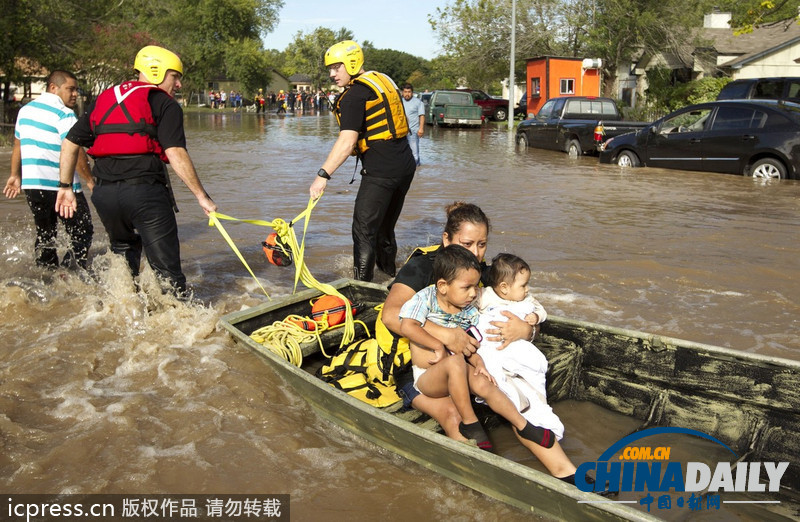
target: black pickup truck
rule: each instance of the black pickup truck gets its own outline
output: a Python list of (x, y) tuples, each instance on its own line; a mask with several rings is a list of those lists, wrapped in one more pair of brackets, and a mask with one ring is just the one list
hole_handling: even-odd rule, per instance
[(586, 153), (596, 154), (600, 145), (608, 139), (626, 133), (635, 131), (645, 127), (648, 123), (623, 121), (614, 100), (608, 98), (572, 96), (554, 98), (546, 102), (535, 117), (525, 120), (518, 125), (516, 135), (517, 143), (524, 146), (565, 151), (571, 155), (580, 155)]

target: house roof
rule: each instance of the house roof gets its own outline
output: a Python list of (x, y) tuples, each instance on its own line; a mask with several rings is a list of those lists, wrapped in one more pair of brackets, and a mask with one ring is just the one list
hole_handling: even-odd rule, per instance
[(291, 83), (306, 83), (310, 84), (312, 82), (312, 78), (309, 75), (297, 73), (290, 76), (288, 79)]
[(712, 42), (711, 47), (721, 56), (737, 56), (719, 66), (737, 69), (770, 54), (777, 52), (800, 41), (800, 24), (792, 21), (788, 23), (781, 23), (756, 28), (750, 33), (735, 35), (731, 29), (702, 29), (701, 36)]

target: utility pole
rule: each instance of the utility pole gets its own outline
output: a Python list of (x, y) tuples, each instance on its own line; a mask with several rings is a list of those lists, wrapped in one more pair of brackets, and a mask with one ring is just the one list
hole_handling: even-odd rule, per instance
[(515, 79), (515, 30), (516, 22), (515, 18), (516, 8), (516, 0), (512, 0), (511, 27), (510, 60), (509, 87), (508, 125), (509, 132), (513, 130), (514, 118), (514, 103), (515, 97), (514, 93)]

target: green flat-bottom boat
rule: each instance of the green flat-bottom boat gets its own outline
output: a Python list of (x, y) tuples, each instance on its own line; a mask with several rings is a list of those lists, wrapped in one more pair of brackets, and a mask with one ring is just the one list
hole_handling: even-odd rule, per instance
[[(759, 504), (770, 509), (768, 516), (799, 517), (800, 471), (797, 458), (800, 447), (800, 362), (741, 352), (667, 337), (550, 316), (535, 343), (549, 358), (548, 399), (551, 404), (564, 400), (587, 401), (638, 420), (639, 429), (662, 426), (691, 428), (716, 438), (738, 454), (740, 461), (791, 463), (781, 479), (781, 492), (757, 497), (762, 500), (780, 500), (780, 504)], [(415, 411), (401, 411), (400, 404), (381, 409), (366, 404), (330, 386), (313, 375), (323, 359), (316, 341), (302, 345), (304, 360), (302, 369), (292, 365), (249, 337), (253, 331), (293, 314), (308, 315), (308, 302), (320, 292), (308, 290), (248, 309), (226, 315), (219, 322), (235, 339), (259, 354), (324, 418), (376, 444), (473, 489), (531, 513), (566, 520), (658, 520), (651, 513), (580, 490), (533, 468), (452, 440), (440, 433), (437, 423)], [(343, 279), (331, 284), (353, 302), (365, 305), (357, 317), (374, 331), (375, 305), (383, 303), (388, 289), (379, 285)], [(341, 328), (324, 332), (321, 337), (328, 353), (334, 353), (341, 340)]]

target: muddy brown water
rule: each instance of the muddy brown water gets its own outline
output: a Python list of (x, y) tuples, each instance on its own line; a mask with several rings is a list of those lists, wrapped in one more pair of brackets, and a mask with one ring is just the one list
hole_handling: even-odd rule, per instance
[[(92, 254), (99, 278), (90, 282), (68, 273), (47, 274), (32, 267), (33, 223), (23, 198), (0, 204), (0, 304), (3, 346), (0, 350), (0, 491), (12, 493), (289, 493), (294, 520), (525, 519), (525, 515), (375, 447), (321, 420), (256, 357), (214, 327), (220, 315), (267, 300), (176, 177), (184, 269), (202, 305), (184, 306), (150, 291), (136, 292), (120, 260), (106, 253), (108, 243), (98, 218)], [(396, 230), (402, 259), (416, 246), (437, 242), (444, 222), (444, 205), (455, 200), (475, 201), (493, 221), (487, 258), (505, 250), (523, 256), (533, 267), (532, 286), (549, 313), (651, 332), (773, 356), (800, 360), (800, 246), (800, 181), (762, 182), (737, 176), (599, 165), (596, 159), (538, 150), (516, 150), (504, 125), (480, 130), (428, 129), (421, 145), (422, 161)], [(225, 215), (254, 219), (292, 219), (307, 206), (309, 185), (335, 139), (336, 125), (329, 114), (279, 117), (206, 110), (186, 113), (189, 150), (207, 189)], [(321, 282), (349, 276), (351, 264), (350, 222), (357, 183), (349, 184), (354, 166), (351, 159), (338, 171), (312, 216), (306, 242), (308, 267)], [(576, 462), (592, 460), (630, 428), (629, 420), (579, 404), (556, 405), (568, 429), (563, 446)], [(229, 223), (225, 226), (272, 297), (291, 292), (292, 273), (264, 262), (259, 243), (269, 230), (251, 225)], [(498, 433), (497, 451), (537, 467), (508, 432)], [(8, 172), (11, 151), (0, 148), (0, 173)], [(145, 271), (144, 289), (153, 282)]]

